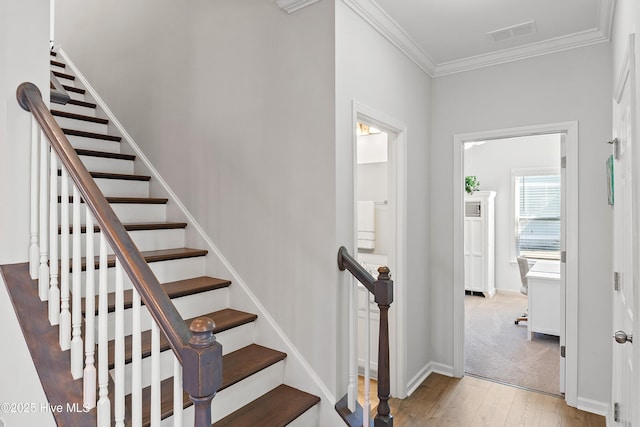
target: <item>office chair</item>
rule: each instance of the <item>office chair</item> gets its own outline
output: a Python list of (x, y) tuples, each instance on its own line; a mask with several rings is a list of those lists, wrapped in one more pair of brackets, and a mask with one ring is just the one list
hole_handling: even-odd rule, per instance
[[(526, 276), (529, 270), (529, 265), (528, 260), (524, 257), (517, 257), (517, 260), (519, 268), (521, 280), (521, 285), (520, 292), (525, 295), (528, 295), (528, 279)], [(522, 316), (516, 318), (514, 322), (517, 326), (520, 321), (528, 321), (527, 315), (526, 311)]]

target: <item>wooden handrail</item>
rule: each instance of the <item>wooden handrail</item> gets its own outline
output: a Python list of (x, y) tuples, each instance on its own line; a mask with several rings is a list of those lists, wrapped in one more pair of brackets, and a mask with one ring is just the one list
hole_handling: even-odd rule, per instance
[(139, 294), (147, 309), (167, 339), (173, 351), (183, 367), (183, 388), (190, 396), (195, 405), (196, 427), (211, 427), (211, 400), (222, 384), (222, 348), (213, 335), (214, 324), (209, 318), (198, 318), (188, 327), (162, 287), (92, 177), (43, 101), (40, 90), (32, 83), (25, 82), (19, 85), (17, 92), (17, 99), (20, 106), (31, 113), (48, 139), (53, 150), (68, 172), (105, 236), (107, 240)]
[[(379, 402), (374, 420), (375, 427), (393, 427), (393, 420), (388, 402), (390, 398), (390, 374), (389, 351), (388, 311), (393, 301), (393, 282), (390, 278), (390, 269), (385, 266), (377, 268), (379, 275), (377, 280), (351, 256), (343, 245), (338, 252), (338, 268), (342, 271), (347, 270), (372, 293), (380, 311), (378, 350), (378, 394)], [(363, 413), (363, 417), (369, 415)]]

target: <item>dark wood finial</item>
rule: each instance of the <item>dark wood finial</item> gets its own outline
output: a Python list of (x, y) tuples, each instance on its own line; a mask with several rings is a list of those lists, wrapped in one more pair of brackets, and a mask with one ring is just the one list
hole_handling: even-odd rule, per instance
[(378, 274), (379, 272), (378, 280), (390, 280), (390, 275), (389, 277), (390, 271), (389, 267), (385, 266), (382, 266), (378, 268)]
[(210, 346), (216, 341), (212, 331), (215, 329), (215, 323), (209, 317), (199, 317), (191, 322), (189, 329), (193, 334), (189, 341), (190, 345), (193, 347), (200, 348)]

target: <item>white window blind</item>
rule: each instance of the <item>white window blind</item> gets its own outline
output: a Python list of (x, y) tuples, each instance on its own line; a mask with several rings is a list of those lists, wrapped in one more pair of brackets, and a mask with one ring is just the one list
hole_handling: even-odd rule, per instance
[(516, 205), (515, 220), (515, 236), (516, 256), (524, 256), (528, 258), (549, 259), (560, 259), (560, 226), (561, 204), (561, 190), (560, 175), (554, 174), (552, 175), (516, 175), (514, 184)]

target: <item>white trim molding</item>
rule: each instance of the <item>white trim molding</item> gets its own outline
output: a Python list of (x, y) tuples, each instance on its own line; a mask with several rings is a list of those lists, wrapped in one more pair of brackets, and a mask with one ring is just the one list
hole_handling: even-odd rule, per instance
[(581, 397), (577, 397), (577, 409), (603, 416), (608, 418), (610, 405), (607, 403)]
[[(471, 70), (534, 57), (609, 41), (611, 34), (615, 0), (599, 0), (598, 8), (597, 27), (592, 29), (521, 46), (497, 51), (452, 61), (436, 63), (429, 55), (406, 31), (373, 0), (342, 0), (344, 3), (410, 59), (429, 76), (434, 78)], [(293, 2), (293, 0), (275, 0), (279, 2)]]
[(484, 131), (453, 135), (453, 177), (452, 181), (454, 190), (453, 205), (454, 224), (453, 229), (453, 360), (453, 375), (461, 378), (464, 374), (464, 268), (463, 249), (464, 245), (463, 208), (464, 191), (463, 180), (464, 143), (473, 141), (499, 139), (519, 136), (564, 133), (566, 137), (566, 215), (565, 248), (566, 252), (565, 283), (566, 306), (565, 341), (566, 346), (565, 399), (569, 406), (577, 407), (578, 371), (578, 262), (579, 258), (578, 211), (578, 157), (579, 125), (577, 121), (528, 126), (498, 130)]
[(412, 37), (392, 18), (373, 0), (341, 0), (345, 4), (370, 25), (399, 50), (404, 54), (429, 76), (433, 77), (436, 69), (436, 64), (432, 59)]
[(288, 13), (291, 14), (320, 1), (321, 0), (274, 0), (274, 3), (283, 10)]
[(453, 377), (453, 366), (443, 364), (436, 362), (431, 361), (421, 369), (418, 372), (409, 382), (407, 386), (407, 397), (414, 393), (420, 385), (433, 373), (434, 373), (450, 377)]
[(609, 36), (598, 29), (592, 29), (572, 34), (512, 48), (497, 51), (453, 61), (446, 62), (438, 64), (433, 77), (439, 77), (456, 73), (462, 72), (535, 57), (582, 47), (609, 41)]

